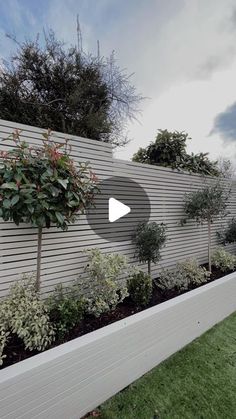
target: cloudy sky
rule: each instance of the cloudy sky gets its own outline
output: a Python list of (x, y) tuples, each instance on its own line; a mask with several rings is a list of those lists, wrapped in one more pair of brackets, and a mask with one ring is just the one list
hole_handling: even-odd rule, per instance
[(101, 55), (106, 55), (115, 50), (118, 63), (130, 73), (134, 72), (133, 81), (139, 92), (147, 98), (142, 104), (142, 112), (138, 122), (134, 122), (129, 125), (129, 135), (133, 140), (126, 148), (116, 152), (117, 157), (127, 159), (141, 146), (145, 146), (154, 139), (157, 129), (186, 130), (192, 138), (188, 147), (192, 152), (209, 151), (212, 158), (216, 158), (221, 155), (236, 160), (236, 0), (59, 0), (10, 0), (0, 3), (0, 56), (7, 57), (14, 48), (11, 41), (5, 37), (5, 32), (15, 34), (19, 40), (32, 37), (44, 29), (52, 28), (56, 32), (57, 36), (70, 44), (76, 42), (76, 14), (79, 13), (83, 36), (83, 46), (85, 50), (96, 52), (96, 39), (100, 40)]

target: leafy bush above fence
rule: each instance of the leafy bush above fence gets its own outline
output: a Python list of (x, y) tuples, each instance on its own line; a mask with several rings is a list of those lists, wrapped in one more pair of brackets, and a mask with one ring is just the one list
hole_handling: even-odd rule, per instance
[(128, 294), (126, 283), (118, 281), (122, 275), (127, 275), (129, 270), (127, 260), (125, 256), (118, 254), (102, 254), (99, 249), (91, 249), (86, 252), (88, 257), (88, 263), (85, 270), (88, 278), (79, 278), (77, 284), (81, 291), (81, 296), (85, 295), (86, 306), (86, 310), (89, 314), (93, 314), (97, 317), (104, 312), (105, 312), (115, 309), (118, 303), (122, 302)]
[(203, 267), (199, 266), (198, 262), (194, 259), (189, 259), (183, 262), (177, 263), (176, 267), (172, 270), (166, 269), (162, 269), (160, 276), (157, 281), (158, 286), (165, 291), (170, 290), (184, 291), (189, 289), (193, 286), (197, 286), (207, 282), (210, 276), (210, 272), (209, 272)]
[(151, 298), (152, 294), (152, 282), (151, 277), (142, 271), (138, 271), (128, 278), (127, 285), (129, 294), (131, 298), (137, 306), (146, 306), (149, 302)]
[(217, 166), (217, 162), (209, 160), (208, 153), (190, 154), (186, 153), (186, 142), (189, 138), (187, 133), (175, 131), (171, 132), (165, 129), (166, 130), (158, 130), (158, 132), (155, 141), (150, 143), (146, 148), (139, 148), (138, 152), (134, 154), (132, 160), (136, 162), (145, 163), (153, 165), (158, 165), (172, 168), (173, 169), (184, 170), (195, 173), (206, 175), (218, 176), (220, 172)]

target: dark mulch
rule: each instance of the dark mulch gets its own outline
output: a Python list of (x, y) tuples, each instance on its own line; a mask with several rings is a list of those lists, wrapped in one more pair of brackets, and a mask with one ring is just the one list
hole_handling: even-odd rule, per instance
[[(93, 316), (86, 316), (82, 322), (71, 330), (63, 340), (56, 340), (50, 348), (60, 345), (60, 344), (81, 336), (108, 325), (143, 310), (135, 305), (130, 298), (126, 298), (123, 303), (119, 304), (115, 310), (107, 313), (102, 314), (98, 319)], [(0, 368), (1, 369), (35, 355), (40, 352), (25, 350), (21, 340), (16, 336), (12, 336), (3, 353), (7, 356), (3, 364)], [(149, 304), (145, 309), (156, 305), (175, 297), (179, 295), (175, 290), (164, 292), (158, 287), (157, 282), (154, 281), (153, 295)], [(230, 273), (226, 271), (223, 275), (220, 270), (213, 268), (209, 282), (211, 282)], [(205, 265), (206, 269), (207, 265)]]

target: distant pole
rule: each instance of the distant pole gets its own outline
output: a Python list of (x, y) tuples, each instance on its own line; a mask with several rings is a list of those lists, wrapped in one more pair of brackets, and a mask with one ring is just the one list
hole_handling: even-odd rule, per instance
[(78, 52), (82, 52), (83, 51), (82, 44), (82, 36), (80, 24), (79, 19), (79, 14), (77, 14), (77, 44)]
[(97, 58), (100, 59), (100, 43), (98, 39), (97, 42)]

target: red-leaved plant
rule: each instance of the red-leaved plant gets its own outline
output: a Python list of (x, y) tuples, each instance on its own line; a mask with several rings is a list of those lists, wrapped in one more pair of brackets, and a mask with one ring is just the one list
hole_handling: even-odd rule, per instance
[(67, 141), (61, 143), (57, 143), (51, 140), (51, 132), (43, 133), (42, 146), (31, 146), (20, 138), (20, 131), (16, 130), (11, 137), (15, 147), (8, 151), (2, 151), (0, 155), (0, 216), (6, 221), (12, 221), (17, 225), (22, 222), (30, 224), (38, 228), (37, 276), (36, 287), (40, 290), (40, 278), (42, 235), (42, 229), (54, 225), (66, 231), (69, 223), (74, 222), (76, 216), (84, 213), (86, 209), (93, 203), (94, 195), (98, 190), (96, 177), (90, 169), (88, 162), (81, 163), (76, 166), (70, 155), (70, 148)]

